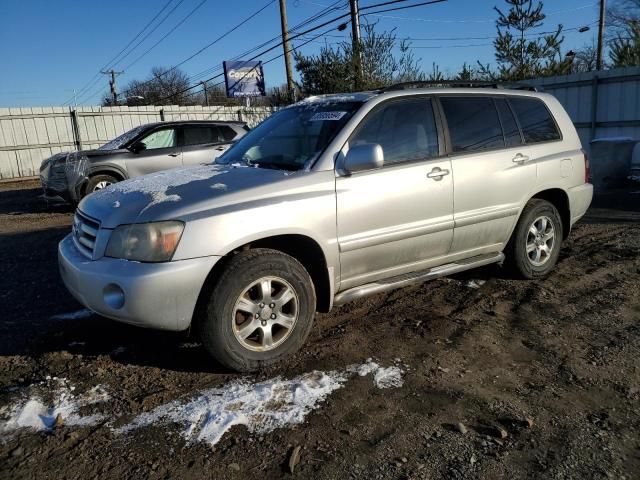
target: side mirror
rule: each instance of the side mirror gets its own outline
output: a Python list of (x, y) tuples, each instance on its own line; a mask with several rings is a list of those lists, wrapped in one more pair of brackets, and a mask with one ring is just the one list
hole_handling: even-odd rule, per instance
[(350, 173), (381, 168), (384, 163), (384, 155), (382, 147), (378, 144), (362, 144), (350, 146), (344, 162), (344, 170)]
[(142, 151), (146, 150), (146, 144), (143, 142), (137, 142), (135, 143), (129, 147), (129, 150), (134, 153), (139, 153)]

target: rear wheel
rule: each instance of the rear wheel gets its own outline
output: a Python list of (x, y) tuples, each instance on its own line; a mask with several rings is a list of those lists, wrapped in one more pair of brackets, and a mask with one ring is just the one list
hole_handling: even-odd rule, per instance
[(236, 371), (251, 371), (274, 363), (298, 350), (307, 338), (313, 323), (316, 301), (313, 283), (306, 269), (294, 258), (275, 250), (267, 249), (255, 249), (239, 253), (233, 257), (217, 281), (210, 298), (205, 317), (202, 321), (200, 332), (204, 346), (211, 355), (222, 364)]
[(506, 262), (513, 272), (522, 277), (529, 279), (540, 278), (548, 275), (557, 262), (563, 237), (563, 228), (560, 216), (556, 208), (550, 203), (541, 199), (533, 199), (528, 202), (523, 211), (506, 249)]

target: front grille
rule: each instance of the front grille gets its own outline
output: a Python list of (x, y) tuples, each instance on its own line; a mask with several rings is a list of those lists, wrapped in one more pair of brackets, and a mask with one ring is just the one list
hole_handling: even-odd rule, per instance
[(99, 222), (89, 217), (78, 210), (77, 209), (74, 218), (72, 232), (74, 242), (79, 251), (89, 258), (93, 258), (93, 251), (94, 253), (96, 239), (100, 226)]

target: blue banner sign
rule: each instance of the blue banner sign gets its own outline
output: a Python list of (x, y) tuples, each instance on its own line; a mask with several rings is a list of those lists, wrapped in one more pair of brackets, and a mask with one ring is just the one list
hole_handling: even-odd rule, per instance
[(261, 61), (224, 61), (223, 64), (225, 78), (227, 97), (236, 97), (265, 96), (265, 88), (263, 68)]

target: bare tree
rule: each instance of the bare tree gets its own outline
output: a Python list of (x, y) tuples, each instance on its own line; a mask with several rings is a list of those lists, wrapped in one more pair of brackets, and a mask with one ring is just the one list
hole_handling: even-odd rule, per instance
[[(188, 105), (199, 104), (198, 94), (191, 91), (184, 91), (190, 86), (188, 77), (185, 73), (178, 69), (169, 69), (161, 67), (152, 67), (151, 74), (146, 80), (134, 80), (130, 82), (123, 88), (119, 94), (122, 104), (130, 106), (145, 105), (158, 105), (167, 104)], [(105, 98), (102, 105), (111, 105), (111, 100)]]
[(597, 48), (594, 42), (587, 44), (574, 52), (573, 61), (571, 65), (571, 69), (572, 73), (595, 71), (597, 66)]
[(617, 0), (610, 5), (607, 11), (607, 17), (610, 27), (610, 32), (608, 45), (609, 49), (609, 56), (613, 67), (621, 67), (636, 66), (640, 65), (640, 0)]
[(640, 0), (614, 0), (609, 5), (607, 9), (607, 24), (610, 30), (616, 34), (622, 30), (625, 34), (629, 26), (634, 24), (640, 24)]

